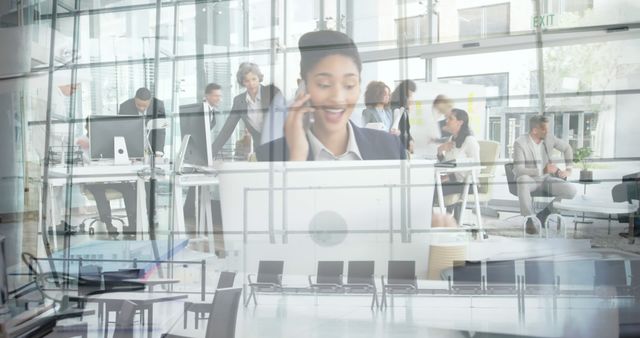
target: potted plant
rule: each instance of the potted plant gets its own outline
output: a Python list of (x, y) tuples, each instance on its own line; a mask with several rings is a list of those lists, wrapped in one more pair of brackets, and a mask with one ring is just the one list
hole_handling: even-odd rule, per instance
[(591, 148), (587, 147), (583, 147), (576, 150), (573, 161), (576, 163), (578, 163), (581, 168), (580, 175), (580, 181), (588, 182), (593, 181), (593, 172), (589, 168), (589, 161), (588, 161), (591, 156), (593, 152)]

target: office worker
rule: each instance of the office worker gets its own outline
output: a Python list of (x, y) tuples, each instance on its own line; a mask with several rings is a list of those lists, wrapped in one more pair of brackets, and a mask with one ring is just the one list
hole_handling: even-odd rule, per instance
[(414, 141), (410, 131), (409, 112), (409, 108), (412, 104), (413, 96), (416, 90), (416, 85), (414, 81), (410, 80), (403, 80), (394, 90), (391, 96), (391, 107), (394, 118), (397, 114), (401, 114), (398, 126), (400, 133), (400, 139), (405, 148), (411, 153), (413, 153), (414, 147)]
[[(439, 146), (437, 155), (440, 161), (449, 161), (454, 160), (459, 162), (463, 161), (478, 164), (480, 163), (480, 148), (477, 140), (470, 129), (468, 113), (460, 109), (452, 109), (448, 115), (444, 129), (451, 135), (446, 142)], [(442, 177), (442, 187), (444, 196), (455, 194), (462, 194), (464, 189), (464, 182), (467, 174), (463, 173), (453, 173)], [(461, 201), (453, 207), (455, 219), (459, 220), (461, 212)]]
[[(136, 220), (137, 212), (136, 186), (134, 182), (123, 182), (119, 183), (103, 183), (89, 184), (85, 185), (85, 189), (93, 195), (100, 219), (106, 226), (109, 236), (114, 237), (118, 236), (118, 230), (113, 224), (112, 212), (109, 200), (106, 193), (110, 190), (118, 192), (122, 195), (125, 204), (125, 208), (127, 215), (127, 223), (122, 230), (124, 239), (135, 239), (137, 224)], [(121, 103), (118, 115), (134, 115), (143, 116), (146, 122), (155, 118), (165, 118), (165, 110), (163, 102), (159, 99), (153, 98), (149, 89), (143, 87), (137, 90), (134, 98), (129, 99)], [(153, 137), (149, 134), (149, 140), (151, 148), (155, 155), (163, 155), (165, 131), (161, 129), (151, 131), (155, 134), (155, 142), (152, 142)], [(147, 192), (147, 206), (149, 207), (150, 196)]]
[(286, 105), (284, 97), (279, 89), (274, 85), (262, 85), (264, 76), (256, 64), (249, 62), (242, 62), (236, 74), (236, 79), (239, 85), (247, 89), (246, 91), (236, 96), (233, 101), (231, 112), (212, 145), (212, 152), (215, 156), (222, 148), (231, 136), (239, 121), (242, 120), (251, 137), (254, 150), (262, 144), (283, 136), (284, 119), (286, 114)]
[[(548, 196), (553, 196), (556, 200), (573, 198), (576, 193), (576, 188), (565, 180), (570, 176), (573, 154), (571, 147), (567, 142), (557, 138), (552, 134), (548, 132), (549, 126), (548, 117), (537, 115), (530, 118), (529, 123), (529, 133), (516, 139), (513, 152), (514, 166), (514, 173), (516, 177), (518, 195), (520, 206), (521, 215), (529, 216), (534, 214), (533, 210), (531, 192), (541, 192)], [(565, 170), (561, 169), (553, 160), (550, 155), (555, 148), (564, 155)], [(547, 217), (552, 211), (552, 202), (535, 216), (544, 224)], [(528, 218), (526, 228), (527, 233), (534, 234), (539, 233), (532, 221)]]
[[(134, 98), (129, 99), (120, 104), (118, 115), (125, 115), (144, 116), (145, 120), (145, 124), (152, 119), (163, 118), (165, 117), (165, 109), (163, 101), (153, 97), (149, 89), (142, 87), (137, 90)], [(164, 153), (165, 129), (156, 129), (151, 131), (149, 138), (150, 145), (153, 152), (157, 155), (162, 156)]]
[(285, 137), (261, 146), (257, 153), (258, 159), (263, 161), (348, 160), (368, 160), (401, 159), (405, 158), (405, 153), (398, 137), (382, 131), (357, 127), (349, 120), (360, 95), (360, 86), (362, 65), (359, 53), (353, 41), (345, 34), (334, 31), (317, 31), (304, 34), (299, 40), (300, 60), (300, 76), (305, 89), (300, 91), (290, 108), (285, 125)]
[(453, 108), (453, 101), (445, 95), (440, 94), (436, 96), (433, 102), (432, 109), (435, 115), (438, 122), (438, 126), (440, 131), (440, 135), (441, 137), (439, 141), (444, 142), (448, 141), (448, 140), (451, 135), (451, 133), (445, 129), (446, 124), (447, 126), (448, 119), (447, 119)]
[(387, 85), (380, 81), (371, 81), (367, 86), (365, 93), (365, 103), (366, 107), (362, 113), (362, 118), (363, 126), (367, 127), (368, 123), (382, 123), (384, 130), (398, 136), (400, 133), (398, 129), (392, 127), (393, 115), (389, 107), (391, 91)]
[[(220, 106), (222, 102), (222, 87), (216, 83), (210, 83), (205, 87), (204, 96), (201, 102), (183, 106), (181, 106), (181, 110), (189, 112), (199, 112), (208, 118), (210, 122), (210, 128), (213, 130), (217, 123), (217, 119), (220, 117), (221, 111)], [(195, 201), (195, 187), (190, 187), (184, 203), (183, 210), (185, 219), (191, 220), (186, 224), (191, 225), (196, 220), (194, 207)], [(212, 209), (215, 215), (219, 215), (219, 201), (212, 201)], [(190, 231), (196, 230), (191, 227)], [(214, 156), (215, 152), (211, 155)]]

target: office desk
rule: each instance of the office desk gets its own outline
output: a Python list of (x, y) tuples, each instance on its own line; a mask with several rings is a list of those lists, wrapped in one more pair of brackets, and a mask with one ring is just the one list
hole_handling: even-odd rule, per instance
[(446, 209), (445, 209), (441, 175), (457, 173), (466, 173), (462, 201), (462, 209), (460, 217), (460, 225), (464, 224), (464, 211), (466, 208), (468, 197), (468, 191), (470, 186), (472, 186), (475, 203), (475, 209), (478, 225), (480, 232), (483, 232), (482, 216), (481, 214), (478, 190), (477, 186), (478, 182), (478, 174), (484, 167), (479, 165), (467, 166), (463, 164), (455, 167), (444, 167), (434, 166), (434, 175), (439, 206), (442, 213), (446, 213)]
[(105, 165), (83, 166), (75, 166), (71, 168), (64, 166), (50, 167), (49, 172), (47, 190), (47, 210), (42, 211), (41, 198), (39, 209), (40, 213), (45, 212), (54, 232), (53, 241), (54, 248), (57, 248), (56, 226), (61, 220), (58, 202), (54, 195), (55, 189), (63, 187), (69, 183), (74, 184), (97, 183), (124, 182), (122, 181), (136, 182), (137, 204), (137, 221), (139, 234), (142, 235), (142, 229), (148, 228), (148, 222), (146, 206), (146, 199), (145, 178), (137, 174), (147, 166), (142, 164), (136, 164), (134, 165)]
[[(182, 189), (186, 187), (194, 187), (196, 190), (196, 197), (194, 202), (196, 206), (196, 221), (197, 233), (200, 233), (200, 224), (203, 223), (207, 232), (211, 234), (208, 238), (210, 251), (214, 249), (214, 230), (213, 217), (210, 200), (211, 187), (218, 185), (218, 179), (214, 174), (208, 173), (190, 173), (188, 174), (175, 174), (170, 177), (172, 186), (174, 207), (172, 211), (173, 225), (172, 232), (176, 231), (179, 233), (187, 233), (186, 228), (183, 210), (184, 201)], [(219, 249), (224, 250), (224, 245)]]

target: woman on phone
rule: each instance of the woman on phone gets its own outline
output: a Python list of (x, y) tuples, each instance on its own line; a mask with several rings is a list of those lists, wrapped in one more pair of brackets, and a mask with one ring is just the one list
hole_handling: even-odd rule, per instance
[[(447, 117), (444, 129), (451, 134), (447, 142), (441, 144), (438, 148), (438, 160), (443, 161), (470, 162), (479, 166), (480, 160), (480, 149), (479, 144), (472, 132), (469, 126), (469, 118), (467, 112), (463, 110), (454, 108)], [(444, 196), (455, 194), (462, 194), (464, 190), (465, 174), (458, 173), (442, 176), (442, 187)], [(454, 212), (455, 218), (459, 221), (461, 212), (461, 202), (452, 207)]]
[(349, 37), (342, 33), (334, 31), (318, 31), (304, 34), (298, 42), (301, 55), (300, 74), (304, 87), (290, 107), (285, 124), (285, 137), (263, 145), (258, 149), (257, 156), (260, 161), (350, 160), (381, 160), (404, 159), (406, 156), (399, 138), (383, 131), (360, 128), (349, 121), (360, 95), (360, 86), (362, 65), (357, 47)]

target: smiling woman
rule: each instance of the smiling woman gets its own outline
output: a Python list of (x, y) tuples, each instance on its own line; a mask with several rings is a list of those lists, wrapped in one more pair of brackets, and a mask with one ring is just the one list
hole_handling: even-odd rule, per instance
[(285, 127), (285, 137), (264, 145), (257, 152), (258, 159), (262, 161), (280, 161), (289, 160), (293, 161), (316, 160), (365, 160), (404, 159), (406, 154), (398, 137), (378, 130), (363, 129), (356, 126), (349, 120), (360, 95), (360, 87), (362, 66), (359, 53), (353, 41), (343, 33), (332, 31), (320, 31), (303, 34), (298, 43), (301, 55), (300, 74), (305, 90), (300, 90), (289, 110)]

